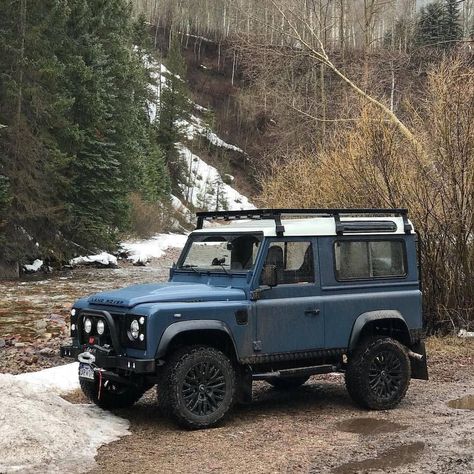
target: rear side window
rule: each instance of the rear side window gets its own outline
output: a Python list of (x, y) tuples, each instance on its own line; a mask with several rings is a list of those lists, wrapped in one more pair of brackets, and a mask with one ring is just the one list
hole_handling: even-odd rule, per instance
[(335, 242), (335, 271), (337, 280), (367, 279), (378, 278), (401, 277), (406, 275), (406, 268), (405, 249), (404, 242), (399, 240), (355, 241), (344, 240)]

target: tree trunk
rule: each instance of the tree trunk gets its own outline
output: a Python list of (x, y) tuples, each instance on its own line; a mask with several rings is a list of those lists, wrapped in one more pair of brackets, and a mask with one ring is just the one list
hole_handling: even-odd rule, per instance
[(17, 262), (6, 261), (0, 260), (0, 280), (11, 279), (15, 279), (19, 278), (19, 263)]

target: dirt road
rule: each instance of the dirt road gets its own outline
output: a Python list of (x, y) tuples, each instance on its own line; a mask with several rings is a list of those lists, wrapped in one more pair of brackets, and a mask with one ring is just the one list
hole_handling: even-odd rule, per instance
[[(473, 398), (470, 399), (471, 410), (452, 408), (447, 405), (449, 401), (474, 393), (474, 341), (453, 339), (429, 340), (430, 381), (413, 381), (406, 398), (397, 409), (385, 412), (368, 412), (355, 407), (346, 393), (342, 377), (338, 375), (311, 378), (302, 388), (289, 392), (278, 392), (261, 381), (254, 386), (254, 400), (251, 405), (236, 407), (223, 425), (215, 429), (191, 432), (179, 430), (162, 415), (153, 390), (148, 392), (136, 406), (116, 413), (130, 420), (132, 435), (100, 448), (92, 473), (155, 473), (235, 473), (240, 472), (277, 473), (286, 472), (324, 473), (383, 472), (400, 472), (463, 473), (474, 472), (474, 423)], [(166, 277), (168, 264), (177, 256), (172, 254), (146, 268), (126, 267), (115, 270), (85, 269), (68, 275), (40, 281), (2, 284), (3, 298), (0, 313), (12, 319), (2, 321), (19, 334), (20, 346), (11, 345), (1, 349), (0, 371), (21, 372), (64, 362), (54, 357), (40, 355), (41, 347), (49, 343), (59, 344), (61, 337), (44, 340), (45, 325), (36, 321), (49, 321), (52, 313), (60, 313), (66, 320), (69, 306), (76, 297), (97, 291), (143, 281), (162, 280)], [(80, 393), (68, 397), (71, 401), (86, 402)], [(37, 359), (24, 366), (25, 357)], [(15, 305), (23, 301), (23, 310)]]
[(474, 393), (474, 343), (467, 341), (454, 348), (449, 340), (442, 342), (438, 340), (430, 342), (432, 379), (428, 382), (413, 381), (406, 398), (397, 409), (385, 412), (369, 412), (356, 408), (347, 395), (341, 376), (314, 377), (301, 388), (288, 392), (279, 392), (260, 381), (254, 388), (254, 403), (236, 408), (223, 426), (203, 431), (180, 431), (162, 416), (153, 391), (148, 392), (134, 408), (118, 412), (131, 421), (132, 435), (99, 449), (95, 473), (127, 472), (212, 473), (256, 472), (261, 473), (299, 472), (344, 474), (358, 472), (386, 472), (409, 473), (420, 472), (443, 473), (463, 473), (474, 472), (474, 399), (464, 399), (472, 410), (451, 408), (446, 404), (450, 401)]

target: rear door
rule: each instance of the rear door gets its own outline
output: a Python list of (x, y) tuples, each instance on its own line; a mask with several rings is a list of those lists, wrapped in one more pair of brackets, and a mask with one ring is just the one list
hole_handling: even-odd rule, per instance
[(264, 251), (263, 264), (257, 274), (258, 279), (265, 264), (276, 265), (278, 276), (278, 285), (260, 292), (260, 299), (255, 302), (256, 324), (254, 351), (261, 354), (269, 354), (304, 351), (324, 348), (324, 326), (323, 309), (321, 303), (317, 256), (317, 239), (305, 237), (268, 239)]

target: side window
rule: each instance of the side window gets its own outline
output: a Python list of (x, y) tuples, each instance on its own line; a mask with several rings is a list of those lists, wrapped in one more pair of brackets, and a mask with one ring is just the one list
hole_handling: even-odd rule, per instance
[(337, 241), (334, 248), (335, 256), (336, 280), (367, 279), (389, 277), (398, 277), (406, 275), (405, 258), (405, 247), (402, 241), (389, 240), (365, 241)]
[(275, 265), (277, 270), (278, 280), (278, 284), (310, 283), (315, 281), (313, 249), (311, 242), (299, 241), (283, 241), (281, 242), (272, 242), (268, 250), (265, 265)]

